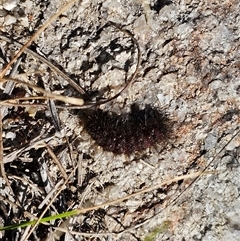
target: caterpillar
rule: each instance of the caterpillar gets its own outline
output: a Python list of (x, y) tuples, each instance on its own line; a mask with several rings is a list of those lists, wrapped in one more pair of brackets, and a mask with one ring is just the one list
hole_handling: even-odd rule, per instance
[(100, 146), (106, 151), (112, 152), (116, 154), (131, 154), (135, 152), (140, 152), (148, 148), (166, 140), (170, 133), (170, 125), (168, 117), (163, 112), (151, 107), (149, 104), (144, 109), (140, 109), (137, 104), (131, 104), (131, 112), (120, 115), (114, 112), (104, 111), (99, 108), (81, 109), (78, 114), (86, 130), (92, 138)]

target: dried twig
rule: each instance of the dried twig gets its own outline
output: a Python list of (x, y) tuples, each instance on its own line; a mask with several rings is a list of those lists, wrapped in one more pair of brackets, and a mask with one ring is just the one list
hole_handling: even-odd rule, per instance
[[(35, 57), (35, 58), (40, 60), (41, 62), (46, 64), (56, 75), (61, 77), (65, 80), (69, 82), (70, 85), (74, 88), (81, 94), (86, 94), (86, 91), (73, 80), (68, 76), (60, 70), (53, 64), (48, 60), (39, 54), (35, 52), (28, 48), (26, 48), (25, 51), (27, 53)], [(13, 40), (8, 37), (4, 36), (4, 34), (5, 33), (1, 32), (0, 39), (1, 39), (9, 43), (13, 43), (16, 46), (22, 49), (23, 45)]]
[(31, 44), (46, 28), (58, 17), (65, 11), (75, 2), (78, 0), (71, 0), (68, 2), (62, 7), (51, 17), (45, 22), (43, 26), (38, 29), (36, 33), (32, 36), (31, 37), (27, 43), (23, 46), (21, 48), (18, 52), (13, 58), (2, 71), (0, 74), (0, 79), (4, 77), (7, 71), (12, 65), (21, 55), (27, 48), (27, 47), (31, 45)]

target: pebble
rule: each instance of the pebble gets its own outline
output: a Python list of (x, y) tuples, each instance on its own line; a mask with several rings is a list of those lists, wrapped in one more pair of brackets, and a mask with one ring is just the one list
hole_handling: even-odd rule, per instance
[(2, 4), (4, 5), (2, 5), (5, 10), (10, 11), (16, 7), (17, 5), (17, 1), (15, 0), (7, 0), (7, 1)]
[(17, 20), (14, 16), (10, 15), (7, 15), (5, 18), (4, 25), (10, 25), (16, 22)]

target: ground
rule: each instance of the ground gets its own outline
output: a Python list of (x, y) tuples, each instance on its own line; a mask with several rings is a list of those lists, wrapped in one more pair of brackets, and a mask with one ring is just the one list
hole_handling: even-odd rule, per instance
[[(126, 1), (94, 0), (90, 1), (77, 1), (69, 7), (38, 36), (28, 49), (24, 51), (15, 71), (9, 67), (5, 77), (21, 80), (55, 94), (90, 101), (100, 101), (115, 95), (127, 84), (136, 69), (138, 58), (138, 48), (132, 37), (136, 39), (140, 49), (141, 60), (134, 82), (117, 98), (97, 108), (123, 116), (129, 113), (133, 102), (143, 109), (150, 106), (164, 113), (169, 120), (170, 135), (163, 141), (143, 150), (125, 155), (106, 151), (91, 138), (79, 116), (78, 106), (59, 101), (47, 101), (43, 93), (32, 87), (19, 82), (0, 82), (1, 92), (2, 124), (0, 198), (0, 226), (5, 226), (39, 217), (47, 206), (45, 217), (71, 210), (91, 207), (128, 196), (168, 180), (196, 172), (215, 171), (210, 174), (172, 182), (126, 199), (73, 217), (51, 222), (51, 225), (39, 224), (27, 240), (117, 240), (204, 240), (239, 240), (240, 230), (239, 216), (240, 206), (239, 192), (240, 188), (239, 174), (240, 136), (239, 132), (240, 78), (240, 44), (239, 1), (187, 1), (150, 1), (132, 0)], [(0, 8), (1, 37), (0, 69), (3, 70), (19, 49), (18, 43), (25, 44), (44, 23), (67, 2), (61, 1), (6, 1), (2, 1)], [(24, 240), (29, 231), (29, 227), (0, 233), (2, 240)], [(87, 92), (88, 98), (70, 84), (71, 79)], [(61, 186), (62, 190), (49, 207), (47, 205)], [(57, 72), (52, 65), (59, 68)]]

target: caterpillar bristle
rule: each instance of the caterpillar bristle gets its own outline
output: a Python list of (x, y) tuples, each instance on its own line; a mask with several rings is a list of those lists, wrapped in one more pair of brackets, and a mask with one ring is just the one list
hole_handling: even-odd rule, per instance
[(116, 154), (131, 154), (135, 152), (140, 152), (159, 143), (166, 141), (170, 134), (171, 130), (168, 117), (162, 112), (148, 105), (143, 109), (139, 109), (138, 105), (134, 104), (131, 107), (131, 112), (119, 115), (114, 112), (104, 111), (98, 108), (81, 110), (80, 109), (79, 116), (84, 125), (86, 130), (92, 138), (100, 146), (106, 151), (112, 152)]

